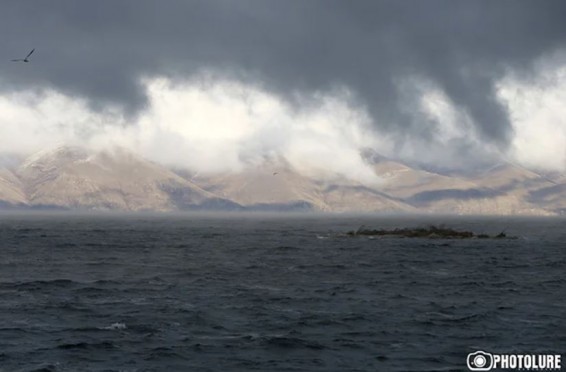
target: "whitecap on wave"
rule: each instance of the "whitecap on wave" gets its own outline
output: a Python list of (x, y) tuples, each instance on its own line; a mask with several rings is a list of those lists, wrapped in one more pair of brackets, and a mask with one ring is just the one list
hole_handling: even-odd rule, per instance
[(117, 322), (103, 328), (101, 329), (110, 330), (122, 330), (127, 328), (126, 324), (125, 323)]

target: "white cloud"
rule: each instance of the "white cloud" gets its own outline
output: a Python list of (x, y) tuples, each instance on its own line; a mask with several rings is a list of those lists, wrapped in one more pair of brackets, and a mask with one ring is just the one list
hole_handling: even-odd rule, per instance
[(231, 81), (216, 81), (206, 85), (193, 83), (176, 84), (164, 78), (152, 78), (144, 82), (150, 104), (134, 123), (125, 123), (123, 117), (114, 112), (100, 113), (91, 111), (84, 102), (53, 91), (39, 93), (33, 92), (0, 96), (0, 148), (5, 152), (29, 153), (61, 144), (75, 144), (98, 148), (114, 146), (123, 146), (157, 162), (204, 172), (237, 171), (266, 157), (282, 156), (293, 166), (300, 169), (342, 175), (368, 183), (378, 182), (378, 178), (360, 157), (360, 148), (375, 147), (380, 143), (371, 128), (368, 116), (360, 107), (353, 107), (347, 91), (316, 97), (316, 104), (303, 108), (291, 107), (280, 98), (254, 87)]
[(20, 153), (27, 154), (64, 143), (69, 144), (77, 144), (82, 138), (91, 136), (104, 128), (105, 124), (111, 122), (115, 125), (119, 125), (121, 120), (119, 115), (111, 113), (92, 113), (83, 101), (71, 98), (53, 91), (31, 92), (16, 93), (0, 96), (0, 150), (5, 153)]
[(398, 82), (398, 88), (401, 95), (402, 108), (413, 120), (411, 128), (407, 130), (407, 135), (397, 140), (397, 156), (402, 159), (423, 164), (466, 171), (485, 164), (500, 156), (499, 150), (493, 145), (487, 144), (481, 140), (473, 120), (464, 108), (455, 104), (447, 94), (435, 83), (425, 78), (417, 76), (409, 76)]
[(410, 78), (400, 85), (407, 111), (414, 115), (414, 126), (403, 138), (376, 131), (366, 111), (355, 105), (347, 89), (313, 97), (302, 107), (292, 107), (284, 100), (259, 88), (234, 81), (211, 79), (205, 83), (194, 81), (176, 83), (162, 77), (143, 80), (149, 104), (134, 122), (127, 123), (118, 111), (94, 112), (84, 101), (53, 91), (32, 91), (0, 95), (0, 153), (28, 154), (62, 144), (79, 145), (97, 148), (122, 146), (159, 163), (210, 173), (236, 171), (270, 158), (281, 156), (298, 169), (328, 176), (341, 175), (369, 184), (378, 183), (379, 179), (360, 157), (360, 149), (368, 147), (395, 158), (455, 168), (465, 168), (482, 158), (507, 158), (529, 167), (566, 172), (566, 64), (553, 61), (539, 64), (537, 75), (527, 80), (510, 73), (496, 84), (497, 97), (507, 108), (514, 131), (510, 148), (505, 153), (480, 141), (471, 118), (440, 89), (429, 81)]
[(542, 170), (566, 172), (566, 65), (563, 58), (559, 64), (560, 56), (554, 56), (539, 62), (535, 75), (529, 79), (520, 77), (511, 73), (497, 84), (498, 98), (506, 105), (514, 131), (514, 135), (509, 152), (509, 156), (525, 166)]

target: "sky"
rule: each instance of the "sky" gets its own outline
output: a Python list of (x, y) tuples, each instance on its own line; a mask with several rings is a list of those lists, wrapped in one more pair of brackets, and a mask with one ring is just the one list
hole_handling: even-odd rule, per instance
[[(539, 171), (566, 172), (566, 56), (566, 3), (560, 0), (530, 1), (511, 0), (342, 1), (328, 0), (193, 0), (53, 1), (4, 0), (0, 7), (0, 152), (28, 154), (62, 144), (96, 147), (123, 146), (163, 164), (206, 172), (237, 171), (267, 159), (282, 158), (297, 168), (326, 170), (372, 183), (376, 178), (360, 156), (360, 150), (370, 148), (386, 156), (434, 169), (473, 170), (506, 160)], [(23, 58), (34, 47), (29, 64), (10, 60)]]

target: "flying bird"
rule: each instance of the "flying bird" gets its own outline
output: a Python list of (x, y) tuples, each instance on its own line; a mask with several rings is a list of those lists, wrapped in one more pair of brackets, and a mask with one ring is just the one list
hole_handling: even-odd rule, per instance
[(277, 175), (279, 173), (277, 172), (273, 172), (273, 175)]
[(32, 54), (34, 52), (35, 48), (33, 49), (32, 49), (24, 59), (14, 59), (10, 61), (15, 62), (27, 62), (25, 63), (29, 62), (29, 59), (28, 59)]

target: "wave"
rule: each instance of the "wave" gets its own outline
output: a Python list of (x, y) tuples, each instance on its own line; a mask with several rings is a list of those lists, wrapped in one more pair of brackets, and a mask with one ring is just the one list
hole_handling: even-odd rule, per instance
[(82, 283), (67, 279), (54, 279), (52, 280), (36, 280), (26, 281), (10, 282), (6, 282), (0, 283), (0, 289), (10, 289), (29, 290), (33, 290), (49, 288), (54, 287), (61, 288), (75, 286)]
[(268, 337), (263, 337), (260, 343), (267, 347), (271, 347), (285, 349), (306, 348), (310, 349), (319, 350), (326, 349), (325, 346), (317, 342), (294, 337), (278, 336), (272, 336)]
[(116, 347), (113, 342), (107, 341), (103, 341), (101, 342), (89, 342), (65, 343), (57, 345), (57, 349), (65, 349), (63, 350), (72, 349), (103, 349), (105, 350), (109, 349), (113, 349)]

